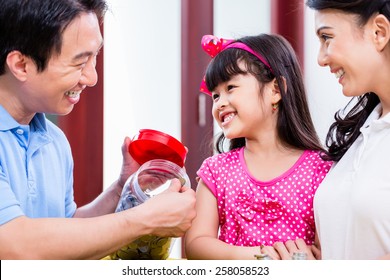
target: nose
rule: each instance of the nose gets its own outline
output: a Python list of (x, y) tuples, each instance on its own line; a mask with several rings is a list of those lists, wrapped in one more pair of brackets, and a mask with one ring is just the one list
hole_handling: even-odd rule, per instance
[(322, 67), (324, 67), (328, 65), (328, 57), (325, 50), (322, 48), (320, 48), (320, 49), (317, 56), (317, 60), (318, 64)]
[(224, 110), (224, 109), (227, 105), (227, 100), (224, 96), (223, 94), (220, 94), (218, 98), (219, 99), (214, 100), (213, 104), (212, 105), (212, 112), (213, 116), (217, 121), (219, 118), (219, 116), (220, 112)]
[(215, 105), (215, 106), (217, 110), (221, 110), (227, 105), (227, 101), (226, 94), (221, 93), (219, 96), (218, 100), (216, 100)]
[(96, 69), (96, 58), (88, 61), (83, 70), (80, 82), (81, 83), (89, 87), (91, 87), (95, 86), (98, 80), (98, 77)]

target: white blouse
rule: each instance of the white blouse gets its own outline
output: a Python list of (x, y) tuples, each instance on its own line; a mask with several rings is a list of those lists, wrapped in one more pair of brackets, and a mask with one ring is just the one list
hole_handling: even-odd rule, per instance
[(322, 259), (376, 259), (386, 254), (390, 254), (390, 113), (379, 119), (381, 108), (380, 103), (374, 110), (360, 130), (361, 134), (339, 162), (335, 163), (317, 191), (314, 200), (315, 219), (322, 250)]

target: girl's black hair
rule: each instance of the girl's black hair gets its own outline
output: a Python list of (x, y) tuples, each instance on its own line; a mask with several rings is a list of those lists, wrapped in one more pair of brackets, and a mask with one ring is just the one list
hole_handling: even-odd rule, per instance
[[(244, 50), (233, 48), (227, 49), (218, 54), (210, 63), (206, 71), (205, 79), (208, 89), (212, 91), (221, 83), (229, 81), (234, 75), (249, 73), (255, 76), (259, 82), (261, 86), (276, 79), (281, 92), (281, 100), (279, 101), (277, 125), (277, 134), (283, 144), (289, 147), (305, 150), (307, 149), (324, 151), (319, 140), (312, 121), (308, 106), (304, 84), (299, 63), (295, 53), (289, 42), (280, 35), (266, 34), (259, 34), (261, 35), (244, 37), (236, 41), (244, 43), (267, 60), (271, 67), (272, 71), (266, 66), (255, 56)], [(230, 139), (229, 150), (245, 146), (245, 138)], [(218, 138), (216, 144), (216, 150), (220, 153), (224, 152), (224, 142), (225, 138), (223, 132)], [(241, 69), (238, 64), (242, 61), (246, 64), (245, 70)]]
[[(335, 121), (330, 128), (326, 138), (326, 144), (328, 151), (324, 154), (323, 158), (328, 160), (339, 161), (357, 138), (360, 134), (360, 130), (370, 114), (380, 101), (377, 95), (371, 91), (358, 97), (353, 98), (349, 104), (342, 110), (335, 113)], [(357, 22), (358, 26), (364, 26), (373, 15), (379, 12), (386, 16), (390, 21), (390, 1), (386, 0), (358, 0), (354, 1), (336, 0), (307, 0), (306, 5), (314, 10), (333, 9), (339, 10), (346, 13), (357, 15)], [(347, 110), (352, 101), (357, 103), (343, 116), (343, 112)]]

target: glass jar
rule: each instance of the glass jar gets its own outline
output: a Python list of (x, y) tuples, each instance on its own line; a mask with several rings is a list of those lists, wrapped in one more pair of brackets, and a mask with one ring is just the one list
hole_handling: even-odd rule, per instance
[[(135, 207), (143, 203), (150, 198), (163, 192), (170, 186), (172, 179), (177, 178), (183, 186), (191, 187), (190, 181), (184, 169), (171, 161), (163, 159), (155, 159), (146, 162), (127, 180), (122, 191), (121, 197), (117, 206), (116, 212), (123, 211), (130, 208)], [(167, 259), (173, 245), (173, 238), (169, 237), (160, 237), (151, 235), (147, 235), (139, 238), (111, 255), (111, 259), (151, 259), (155, 260), (162, 259)]]

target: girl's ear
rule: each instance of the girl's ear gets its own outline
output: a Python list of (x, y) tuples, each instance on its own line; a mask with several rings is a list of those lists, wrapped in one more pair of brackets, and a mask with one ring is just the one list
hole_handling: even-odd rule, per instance
[(27, 78), (27, 57), (20, 52), (18, 51), (12, 51), (7, 55), (6, 62), (7, 67), (8, 66), (9, 70), (17, 79), (21, 81), (25, 81)]
[(379, 51), (383, 51), (384, 49), (387, 45), (390, 39), (390, 23), (386, 16), (385, 17), (383, 14), (379, 14), (373, 18), (372, 25), (373, 29), (374, 41), (376, 48)]
[[(273, 81), (273, 85), (272, 98), (271, 98), (272, 103), (278, 103), (281, 99), (281, 90), (279, 86), (278, 82), (276, 78), (275, 77)], [(287, 91), (287, 87), (286, 80), (284, 77), (281, 77), (281, 79), (283, 83), (284, 91)]]

